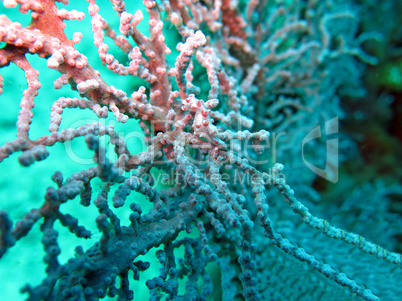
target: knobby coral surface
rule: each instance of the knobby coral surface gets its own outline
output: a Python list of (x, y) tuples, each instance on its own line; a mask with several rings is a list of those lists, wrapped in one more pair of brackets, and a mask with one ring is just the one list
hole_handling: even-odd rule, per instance
[[(321, 204), (316, 185), (317, 177), (334, 184), (340, 180), (339, 164), (348, 159), (355, 145), (347, 135), (339, 133), (339, 119), (344, 118), (342, 100), (365, 96), (360, 79), (365, 66), (377, 64), (377, 59), (361, 48), (368, 41), (378, 44), (383, 36), (378, 32), (362, 32), (359, 28), (359, 5), (345, 0), (322, 1), (162, 0), (145, 0), (141, 3), (87, 0), (87, 12), (81, 11), (83, 2), (62, 0), (3, 0), (0, 22), (0, 72), (18, 66), (27, 81), (21, 98), (12, 97), (19, 105), (15, 137), (7, 137), (0, 149), (0, 162), (16, 160), (26, 169), (48, 165), (53, 171), (47, 190), (39, 193), (45, 200), (36, 206), (29, 202), (15, 214), (9, 198), (0, 215), (0, 255), (4, 261), (29, 235), (41, 243), (44, 249), (45, 277), (21, 288), (29, 300), (97, 300), (106, 297), (132, 301), (140, 287), (147, 288), (150, 300), (345, 300), (360, 298), (367, 300), (395, 300), (400, 293), (402, 256), (394, 251), (397, 217), (386, 209), (392, 194), (401, 194), (400, 187), (377, 183), (374, 191), (370, 185), (350, 189), (345, 200), (336, 204)], [(33, 106), (42, 101), (49, 117), (40, 121), (48, 130), (32, 133), (37, 113)], [(92, 166), (71, 151), (72, 144), (77, 149), (90, 151)], [(10, 72), (0, 76), (0, 93), (11, 89)], [(79, 242), (70, 258), (62, 258), (63, 252), (70, 252), (69, 237), (76, 237)], [(64, 174), (58, 170), (76, 162), (81, 168), (79, 172)], [(76, 117), (81, 123), (65, 121), (71, 112), (85, 113)], [(131, 139), (141, 133), (141, 148), (134, 148)], [(26, 24), (17, 22), (20, 14), (29, 14), (31, 18)], [(337, 138), (325, 141), (322, 133), (338, 134)], [(53, 150), (60, 145), (70, 150), (61, 155)], [(31, 249), (28, 243), (20, 256), (29, 256)], [(51, 87), (46, 83), (57, 73)], [(369, 220), (369, 216), (381, 216), (380, 220)], [(360, 235), (367, 229), (370, 239)], [(91, 39), (97, 52), (91, 51)]]

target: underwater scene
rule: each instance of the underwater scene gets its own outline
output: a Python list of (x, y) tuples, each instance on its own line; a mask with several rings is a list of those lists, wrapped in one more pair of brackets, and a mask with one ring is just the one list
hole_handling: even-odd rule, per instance
[(277, 300), (340, 301), (346, 300), (397, 301), (402, 299), (402, 0), (109, 0), (1, 0), (0, 5), (0, 191), (0, 301), (162, 300), (191, 301)]

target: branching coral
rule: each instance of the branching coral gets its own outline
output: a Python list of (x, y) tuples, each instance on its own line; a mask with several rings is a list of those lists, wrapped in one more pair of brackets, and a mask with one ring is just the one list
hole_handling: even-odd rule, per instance
[[(346, 1), (212, 1), (144, 0), (142, 9), (128, 10), (124, 1), (112, 0), (110, 5), (118, 17), (118, 24), (107, 22), (95, 0), (87, 0), (94, 41), (101, 63), (108, 69), (100, 71), (91, 66), (91, 59), (76, 49), (86, 36), (77, 32), (70, 41), (64, 33), (67, 20), (84, 21), (84, 13), (59, 7), (69, 1), (4, 0), (5, 8), (19, 7), (20, 13), (31, 13), (32, 21), (25, 27), (5, 15), (0, 15), (0, 68), (14, 64), (24, 71), (28, 86), (20, 102), (16, 138), (0, 146), (0, 160), (11, 160), (19, 153), (18, 162), (26, 167), (46, 163), (54, 145), (77, 141), (92, 152), (95, 165), (65, 178), (61, 172), (55, 172), (52, 179), (56, 186), (47, 188), (44, 204), (31, 210), (14, 223), (6, 210), (0, 213), (0, 256), (12, 253), (12, 248), (39, 223), (45, 252), (46, 277), (39, 285), (23, 287), (30, 300), (97, 300), (107, 296), (125, 300), (134, 299), (131, 284), (155, 263), (141, 260), (140, 256), (154, 252), (161, 269), (145, 282), (151, 300), (204, 300), (213, 295), (216, 299), (277, 300), (290, 299), (339, 300), (338, 294), (357, 296), (366, 300), (379, 300), (383, 289), (372, 280), (387, 273), (400, 277), (400, 271), (394, 272), (390, 264), (402, 265), (402, 256), (369, 241), (360, 235), (341, 229), (320, 217), (314, 205), (308, 210), (309, 196), (318, 195), (312, 185), (317, 176), (306, 168), (327, 161), (330, 167), (319, 175), (333, 181), (337, 181), (339, 150), (326, 146), (322, 140), (315, 140), (313, 148), (304, 152), (304, 147), (317, 126), (326, 122), (327, 134), (337, 132), (338, 124), (331, 126), (341, 116), (340, 97), (362, 95), (359, 70), (366, 64), (376, 64), (376, 59), (362, 50), (361, 45), (368, 39), (380, 40), (380, 34), (359, 34), (356, 10)], [(49, 130), (36, 139), (30, 133), (35, 98), (41, 88), (39, 73), (30, 62), (30, 54), (47, 61), (47, 68), (62, 74), (54, 81), (54, 89), (72, 88), (76, 96), (51, 100)], [(116, 123), (127, 124), (133, 119), (138, 120), (147, 146), (138, 153), (129, 150), (128, 137), (101, 121), (86, 123), (77, 127), (64, 127), (62, 113), (77, 108), (105, 119), (110, 110)], [(59, 259), (61, 251), (56, 228), (59, 223), (78, 238), (95, 241), (91, 247), (76, 246), (74, 256), (62, 264)], [(89, 226), (80, 224), (84, 217), (63, 212), (67, 204), (79, 199), (84, 208), (96, 207), (98, 240)], [(283, 277), (274, 278), (278, 265), (287, 279), (302, 277), (292, 269), (299, 268), (301, 274), (314, 270), (317, 280), (307, 275), (305, 288), (290, 283), (282, 289)], [(361, 257), (377, 266), (366, 279), (361, 280), (358, 272), (345, 272)], [(132, 77), (135, 88), (118, 85), (121, 77)], [(129, 218), (123, 219), (118, 213), (121, 207), (129, 207)], [(289, 208), (300, 218), (295, 222), (287, 217)], [(106, 149), (100, 139), (106, 136), (113, 149)], [(343, 253), (336, 249), (332, 239), (341, 240)], [(168, 47), (168, 40), (179, 39), (175, 50)], [(113, 82), (104, 79), (102, 72), (114, 74)], [(149, 35), (139, 28), (148, 19)], [(317, 251), (317, 247), (334, 251), (328, 256)], [(213, 280), (213, 273), (220, 270), (220, 282)], [(354, 253), (347, 259), (341, 258), (355, 249), (363, 255)], [(282, 214), (288, 225), (275, 221)], [(166, 177), (170, 178), (170, 185), (161, 185)], [(147, 203), (138, 200), (138, 194), (145, 196)], [(398, 288), (383, 298), (398, 294)], [(163, 176), (156, 182), (155, 171)], [(208, 267), (216, 263), (215, 272)]]

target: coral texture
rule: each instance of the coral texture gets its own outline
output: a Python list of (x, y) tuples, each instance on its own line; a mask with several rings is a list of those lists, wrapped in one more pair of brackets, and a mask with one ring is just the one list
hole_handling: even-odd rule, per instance
[[(23, 171), (46, 165), (53, 172), (46, 191), (37, 191), (44, 199), (40, 205), (33, 200), (22, 207), (8, 198), (0, 213), (0, 257), (7, 261), (28, 236), (42, 244), (45, 275), (41, 281), (25, 285), (21, 290), (29, 300), (98, 300), (106, 297), (121, 300), (143, 299), (140, 291), (146, 288), (149, 300), (353, 300), (395, 300), (401, 295), (402, 257), (395, 251), (401, 222), (388, 208), (393, 196), (401, 194), (400, 186), (378, 182), (349, 188), (342, 201), (323, 202), (316, 181), (338, 183), (343, 175), (340, 166), (358, 152), (352, 138), (339, 131), (339, 120), (345, 117), (342, 101), (365, 96), (366, 91), (361, 82), (362, 71), (379, 61), (362, 48), (366, 42), (379, 43), (383, 37), (378, 31), (362, 31), (359, 23), (360, 4), (344, 0), (255, 1), (227, 0), (181, 0), (105, 1), (87, 0), (87, 12), (81, 11), (83, 1), (53, 0), (3, 0), (0, 22), (0, 72), (0, 93), (11, 91), (13, 74), (5, 72), (11, 68), (26, 75), (26, 86), (21, 99), (13, 98), (19, 105), (15, 137), (8, 136), (0, 148), (0, 162), (18, 161)], [(49, 116), (36, 123), (49, 129), (34, 132), (35, 118), (44, 112)], [(38, 244), (27, 242), (20, 258), (28, 255)], [(79, 171), (67, 174), (58, 170), (70, 170), (68, 165), (81, 167)], [(91, 163), (72, 149), (92, 154)], [(18, 14), (29, 14), (31, 19), (20, 22)], [(66, 150), (61, 156), (56, 150), (59, 145)], [(43, 103), (42, 112), (35, 111), (38, 103)], [(140, 146), (133, 144), (133, 138), (139, 138)]]

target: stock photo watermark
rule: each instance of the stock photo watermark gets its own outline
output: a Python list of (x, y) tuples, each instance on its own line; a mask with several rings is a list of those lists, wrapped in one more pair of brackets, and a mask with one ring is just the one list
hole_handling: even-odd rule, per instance
[[(339, 139), (335, 137), (339, 132), (339, 118), (335, 117), (327, 121), (322, 125), (318, 125), (306, 134), (302, 140), (299, 146), (294, 146), (295, 149), (300, 148), (300, 159), (309, 170), (318, 176), (332, 183), (337, 183), (339, 176)], [(224, 147), (220, 146), (222, 151), (240, 154), (242, 158), (247, 159), (248, 163), (257, 168), (260, 166), (264, 170), (271, 170), (266, 166), (276, 164), (280, 153), (283, 141), (289, 136), (283, 131), (278, 133), (271, 132), (267, 140), (259, 141), (257, 146), (260, 154), (256, 154), (256, 146), (255, 142), (252, 138), (248, 138), (241, 140), (234, 138), (229, 139), (225, 142)], [(140, 127), (128, 132), (118, 131), (115, 132), (123, 139), (125, 144), (130, 146), (133, 155), (138, 155), (142, 153), (150, 155), (154, 166), (162, 165), (166, 165), (166, 161), (153, 153), (154, 148), (146, 143), (144, 134)], [(211, 144), (206, 141), (199, 139), (198, 143), (196, 148), (190, 143), (184, 144), (184, 150), (186, 157), (196, 168), (197, 172), (203, 173), (205, 178), (204, 168), (210, 160), (207, 155), (211, 148)], [(237, 170), (230, 170), (232, 166), (227, 158), (222, 160), (222, 164), (229, 170), (221, 170), (220, 175), (223, 181), (237, 185), (250, 184), (252, 179)], [(170, 172), (160, 172), (152, 176), (153, 180), (145, 179), (142, 181), (166, 185), (183, 184), (175, 173), (173, 166)], [(77, 152), (71, 141), (67, 141), (64, 145), (67, 156), (74, 162), (83, 165), (90, 165), (94, 163), (93, 156), (86, 157)], [(325, 144), (325, 158), (320, 158), (320, 161), (325, 161), (325, 167), (317, 166), (317, 163), (306, 155), (306, 148), (314, 144), (318, 140), (320, 144)], [(107, 135), (101, 135), (106, 153), (110, 161), (114, 160), (113, 156), (116, 146), (111, 143), (107, 143)], [(76, 128), (86, 123), (101, 123), (97, 118), (90, 119), (78, 120), (70, 125), (71, 128)], [(108, 121), (102, 120), (102, 127), (113, 127), (118, 123), (113, 120)], [(98, 162), (106, 161), (106, 158), (99, 158)], [(318, 155), (322, 157), (323, 153), (321, 151)], [(151, 125), (151, 133), (153, 133), (152, 123)], [(269, 182), (275, 181), (270, 179)]]

